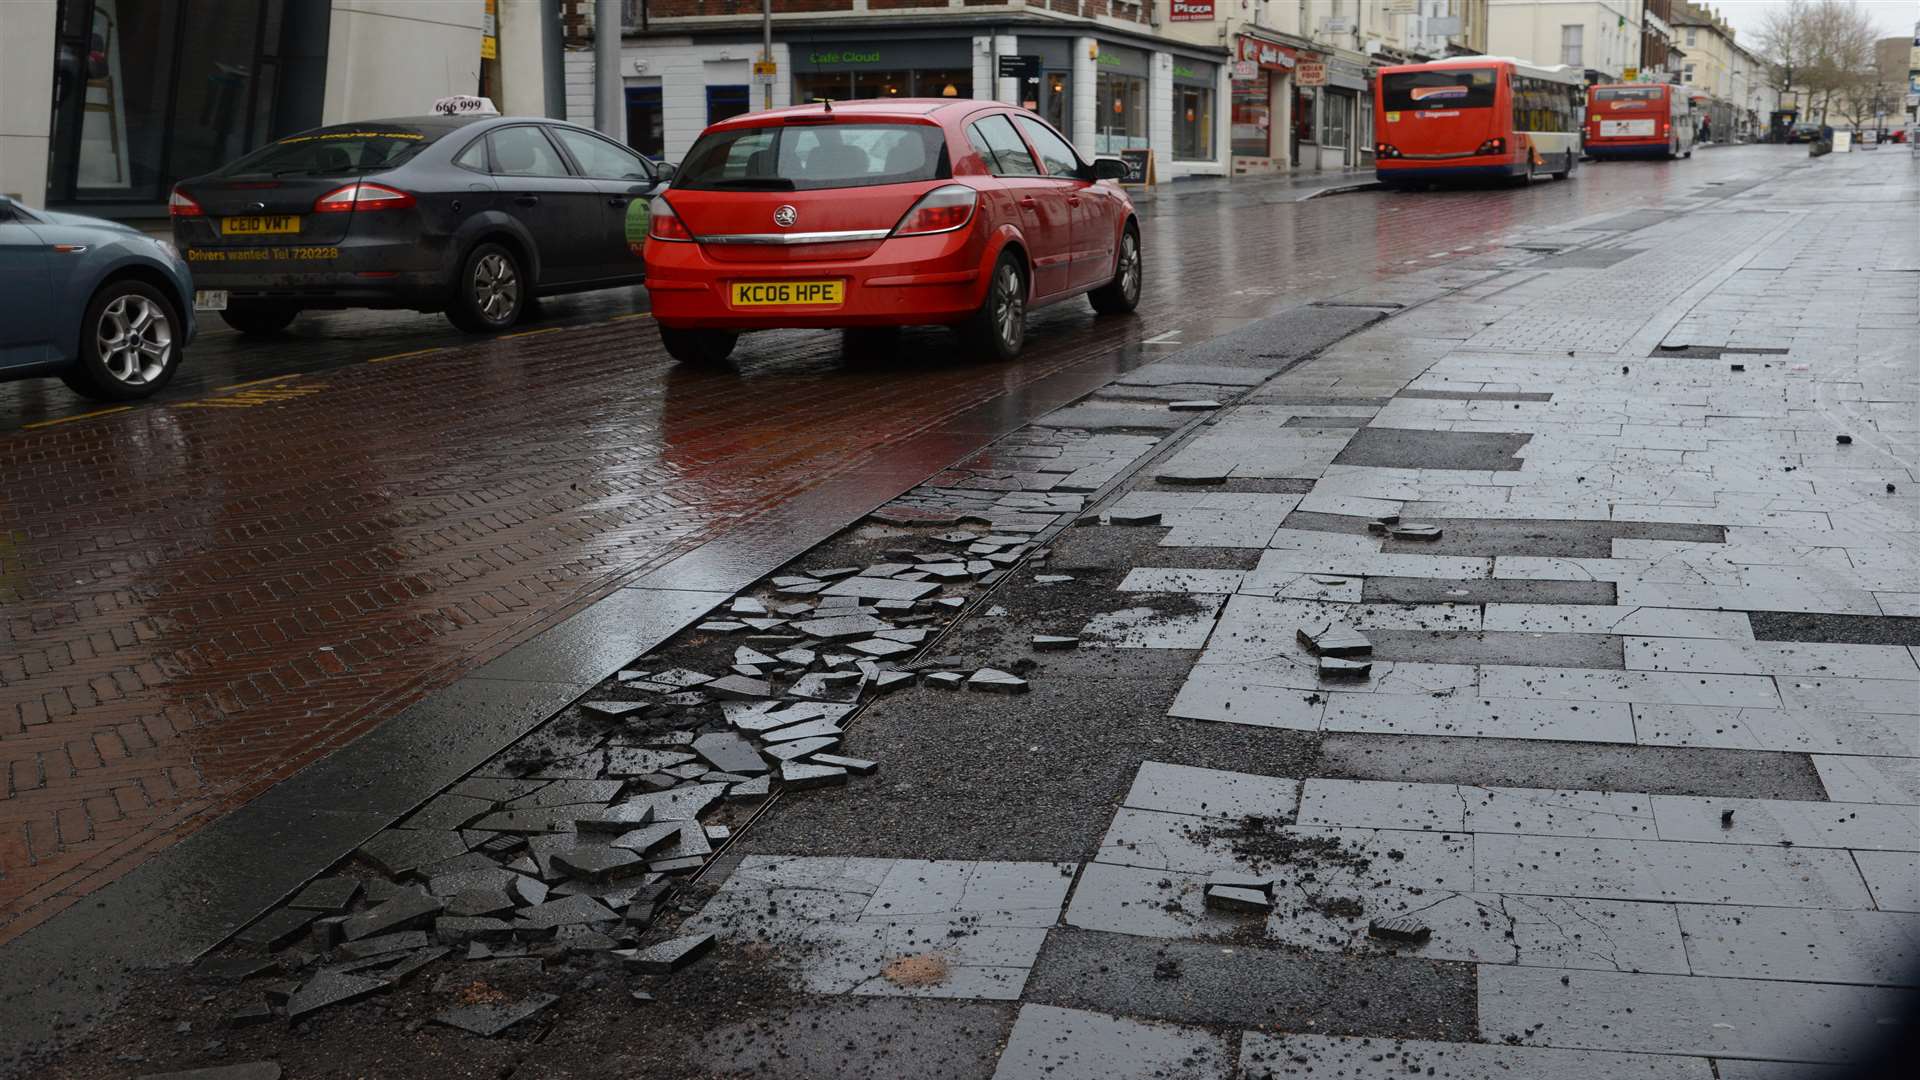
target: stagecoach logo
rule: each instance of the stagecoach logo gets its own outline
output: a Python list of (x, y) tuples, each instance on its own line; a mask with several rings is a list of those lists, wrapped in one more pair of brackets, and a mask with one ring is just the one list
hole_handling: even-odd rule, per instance
[(1411, 89), (1411, 99), (1416, 102), (1421, 101), (1467, 96), (1469, 88), (1463, 85), (1451, 85), (1449, 86), (1415, 87)]
[(797, 210), (791, 205), (782, 205), (776, 209), (773, 215), (773, 219), (776, 225), (785, 228), (793, 226), (797, 219)]

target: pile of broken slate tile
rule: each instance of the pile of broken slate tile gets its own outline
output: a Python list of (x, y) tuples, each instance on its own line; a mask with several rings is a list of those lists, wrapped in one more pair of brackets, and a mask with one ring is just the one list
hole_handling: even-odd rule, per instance
[[(237, 936), (245, 952), (203, 962), (202, 974), (232, 982), (286, 970), (306, 973), (296, 981), (262, 983), (262, 997), (232, 1018), (237, 1023), (288, 1021), (392, 987), (427, 965), (455, 954), (481, 966), (511, 964), (516, 972), (574, 953), (608, 953), (636, 974), (663, 974), (698, 958), (715, 940), (702, 933), (642, 945), (673, 884), (703, 867), (731, 831), (701, 818), (725, 802), (762, 801), (778, 791), (836, 785), (877, 770), (879, 764), (838, 753), (844, 723), (865, 699), (912, 685), (1012, 694), (1026, 690), (1027, 681), (1003, 670), (906, 661), (963, 608), (974, 585), (991, 583), (1024, 557), (1045, 558), (1029, 533), (951, 529), (923, 539), (933, 550), (888, 550), (885, 563), (782, 574), (737, 597), (693, 628), (689, 644), (710, 656), (714, 642), (735, 644), (727, 671), (645, 664), (620, 671), (594, 696), (531, 734), (355, 852), (379, 877), (334, 876), (320, 879)], [(435, 1015), (433, 1021), (491, 1037), (542, 1012), (555, 996), (537, 993), (510, 1000), (463, 1004)]]

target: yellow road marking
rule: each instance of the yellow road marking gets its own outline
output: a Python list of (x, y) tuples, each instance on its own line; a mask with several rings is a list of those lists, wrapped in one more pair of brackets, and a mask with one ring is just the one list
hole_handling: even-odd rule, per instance
[(559, 332), (564, 328), (558, 327), (549, 327), (538, 329), (518, 332), (510, 334), (501, 335), (501, 340)]
[(300, 373), (291, 373), (283, 375), (240, 383), (218, 388), (222, 390), (236, 390), (248, 387), (266, 384), (300, 377)]
[[(327, 388), (328, 384), (316, 382), (293, 386), (265, 386), (258, 384), (242, 384), (253, 387), (228, 396), (197, 401), (180, 403), (179, 408), (245, 408), (268, 404), (275, 404), (318, 393)], [(263, 380), (263, 382), (277, 382), (281, 380)]]
[(447, 347), (431, 347), (368, 359), (366, 363), (382, 363), (445, 351)]
[(133, 406), (116, 406), (92, 411), (87, 413), (29, 423), (22, 425), (22, 430), (39, 428), (72, 422), (131, 410)]
[(619, 315), (607, 321), (619, 321), (642, 318), (652, 318), (652, 312), (642, 312)]

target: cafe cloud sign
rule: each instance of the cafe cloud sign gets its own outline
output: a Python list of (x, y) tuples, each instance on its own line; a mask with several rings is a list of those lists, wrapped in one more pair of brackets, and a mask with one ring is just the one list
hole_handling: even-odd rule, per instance
[(1215, 0), (1169, 0), (1169, 16), (1171, 21), (1213, 21), (1215, 17)]

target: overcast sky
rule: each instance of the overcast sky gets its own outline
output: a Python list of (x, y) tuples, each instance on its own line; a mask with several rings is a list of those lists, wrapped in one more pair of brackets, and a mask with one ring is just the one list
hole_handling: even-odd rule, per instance
[[(1717, 3), (1707, 0), (1737, 30), (1737, 39), (1744, 44), (1752, 43), (1767, 10), (1787, 7), (1785, 0), (1721, 0)], [(1913, 32), (1915, 21), (1920, 18), (1920, 6), (1912, 0), (1858, 0), (1860, 6), (1872, 15), (1882, 37), (1909, 34)]]

